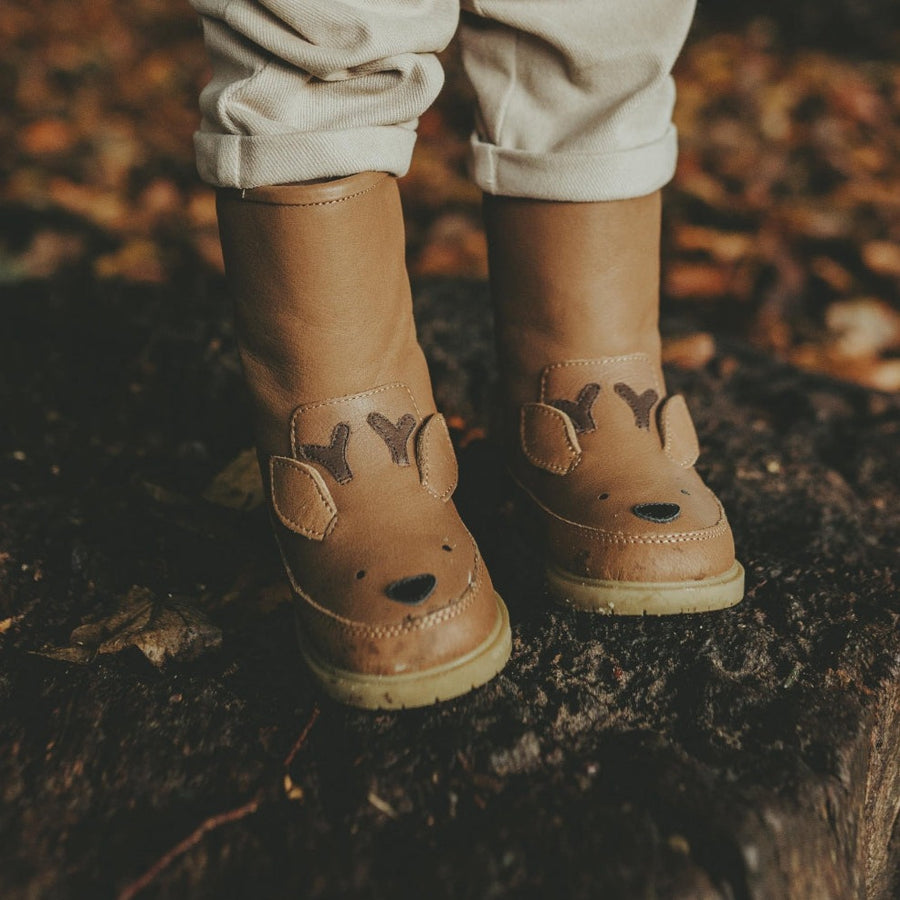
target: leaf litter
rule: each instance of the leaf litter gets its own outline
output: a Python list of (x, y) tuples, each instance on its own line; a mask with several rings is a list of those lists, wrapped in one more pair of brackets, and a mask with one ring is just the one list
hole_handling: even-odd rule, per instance
[(96, 621), (81, 625), (73, 630), (66, 646), (45, 649), (36, 653), (41, 656), (70, 663), (89, 664), (100, 655), (117, 653), (134, 646), (157, 668), (169, 661), (190, 661), (207, 651), (221, 647), (222, 630), (210, 622), (206, 615), (186, 599), (171, 597), (159, 598), (147, 587), (133, 586), (110, 614)]

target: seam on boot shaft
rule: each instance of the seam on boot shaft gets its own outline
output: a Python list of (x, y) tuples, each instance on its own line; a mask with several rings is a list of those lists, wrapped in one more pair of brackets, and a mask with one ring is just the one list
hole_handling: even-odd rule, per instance
[(315, 184), (284, 184), (245, 189), (220, 188), (217, 192), (223, 201), (238, 201), (258, 204), (285, 207), (316, 207), (336, 205), (359, 197), (374, 191), (393, 176), (383, 172), (365, 172), (343, 178)]

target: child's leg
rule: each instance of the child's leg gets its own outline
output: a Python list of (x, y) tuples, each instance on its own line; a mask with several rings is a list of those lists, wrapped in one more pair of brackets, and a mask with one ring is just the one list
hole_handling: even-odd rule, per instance
[(337, 0), (191, 0), (201, 17), (214, 76), (201, 95), (202, 127), (195, 137), (198, 167), (204, 180), (218, 187), (248, 188), (381, 171), (402, 175), (408, 170), (418, 117), (430, 106), (443, 84), (443, 71), (435, 54), (449, 43), (458, 22), (458, 0), (371, 0), (351, 3)]
[(495, 594), (479, 553), (450, 500), (457, 476), (447, 428), (434, 406), (425, 359), (416, 339), (405, 260), (404, 229), (395, 177), (408, 167), (416, 119), (438, 91), (442, 79), (434, 54), (452, 36), (456, 14), (453, 2), (343, 4), (337, 0), (295, 3), (288, 9), (235, 0), (203, 9), (215, 76), (203, 95), (204, 127), (197, 140), (201, 172), (218, 186), (219, 221), (228, 282), (235, 303), (236, 334), (256, 413), (257, 446), (277, 538), (296, 597), (302, 650), (310, 669), (327, 691), (344, 702), (378, 708), (422, 705), (462, 693), (494, 676), (509, 655), (510, 633), (504, 606)]
[(473, 142), (475, 176), (484, 191), (491, 271), (514, 476), (536, 504), (547, 534), (549, 584), (558, 598), (584, 608), (617, 613), (663, 613), (715, 608), (739, 601), (744, 573), (735, 561), (731, 533), (719, 503), (695, 473), (696, 436), (681, 398), (667, 398), (662, 378), (658, 326), (660, 188), (673, 174), (677, 144), (670, 118), (675, 90), (669, 73), (690, 23), (694, 0), (570, 0), (522, 3), (511, 0), (480, 0), (465, 16), (463, 30), (464, 59), (479, 101), (478, 132)]

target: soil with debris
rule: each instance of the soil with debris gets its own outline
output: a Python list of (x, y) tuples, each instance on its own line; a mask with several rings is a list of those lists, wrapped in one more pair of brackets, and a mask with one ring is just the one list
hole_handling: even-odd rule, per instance
[(517, 521), (496, 449), (484, 438), (494, 369), (484, 283), (440, 279), (416, 285), (420, 328), (461, 456), (460, 508), (478, 538), (515, 623), (513, 660), (498, 679), (465, 698), (425, 710), (372, 715), (339, 707), (318, 696), (297, 657), (288, 596), (246, 451), (250, 444), (245, 402), (219, 281), (200, 278), (180, 288), (113, 288), (101, 281), (21, 285), (3, 294), (0, 543), (0, 893), (6, 898), (303, 896), (330, 897), (890, 898), (900, 890), (900, 625), (897, 445), (900, 405), (896, 398), (787, 367), (739, 344), (694, 331), (685, 315), (669, 319), (670, 386), (688, 396), (703, 443), (702, 471), (728, 508), (748, 578), (747, 599), (732, 611), (665, 619), (612, 619), (553, 609), (544, 596), (539, 563)]

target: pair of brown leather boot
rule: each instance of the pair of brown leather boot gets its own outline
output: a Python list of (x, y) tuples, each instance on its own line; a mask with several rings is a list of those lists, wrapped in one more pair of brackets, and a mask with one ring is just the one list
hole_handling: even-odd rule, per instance
[[(445, 420), (436, 410), (424, 356), (417, 342), (405, 261), (404, 228), (396, 180), (382, 173), (366, 173), (330, 182), (218, 192), (218, 212), (226, 269), (235, 302), (238, 343), (256, 411), (257, 448), (277, 539), (296, 599), (302, 657), (325, 691), (340, 701), (372, 709), (420, 706), (459, 695), (497, 675), (511, 654), (508, 612), (451, 500), (458, 472)], [(537, 507), (547, 527), (548, 585), (555, 598), (584, 609), (621, 613), (668, 613), (720, 608), (740, 601), (744, 583), (722, 507), (692, 469), (698, 445), (683, 399), (666, 396), (659, 364), (657, 316), (659, 207), (657, 196), (617, 204), (574, 204), (487, 198), (486, 213), (515, 478)]]

